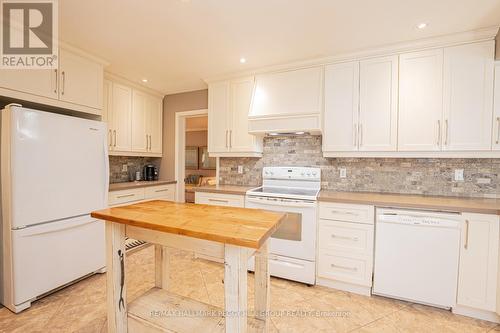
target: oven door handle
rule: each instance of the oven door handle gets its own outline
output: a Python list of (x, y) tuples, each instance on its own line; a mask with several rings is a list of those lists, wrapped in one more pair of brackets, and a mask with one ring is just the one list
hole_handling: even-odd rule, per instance
[(246, 201), (253, 203), (270, 206), (292, 207), (301, 207), (312, 208), (316, 206), (316, 202), (305, 202), (287, 201), (279, 199), (275, 200), (277, 201), (272, 200), (253, 198), (247, 197)]

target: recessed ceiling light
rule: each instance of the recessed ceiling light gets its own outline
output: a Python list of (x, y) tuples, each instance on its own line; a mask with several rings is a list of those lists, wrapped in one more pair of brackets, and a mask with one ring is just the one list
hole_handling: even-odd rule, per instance
[(418, 30), (419, 29), (423, 29), (427, 27), (427, 23), (421, 23), (417, 25)]
[(246, 58), (242, 57), (241, 59), (240, 57), (240, 63), (243, 63), (241, 64), (246, 63)]
[(145, 78), (141, 80), (143, 83), (147, 83), (149, 81)]

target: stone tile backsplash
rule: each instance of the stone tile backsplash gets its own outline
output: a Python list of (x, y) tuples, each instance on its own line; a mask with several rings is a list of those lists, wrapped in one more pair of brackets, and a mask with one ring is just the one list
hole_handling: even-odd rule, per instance
[[(135, 175), (135, 171), (141, 171), (141, 176), (142, 174), (143, 166), (147, 164), (153, 164), (159, 168), (161, 159), (162, 158), (144, 157), (115, 156), (109, 156), (110, 182), (111, 183), (127, 182), (130, 181), (129, 175)], [(122, 171), (125, 163), (127, 166), (127, 172)]]
[[(321, 136), (306, 136), (302, 137), (264, 137), (264, 150), (262, 158), (220, 158), (220, 184), (259, 186), (262, 182), (261, 174), (263, 166), (312, 166), (321, 168), (322, 176), (322, 189), (345, 191), (376, 192), (454, 196), (487, 197), (500, 197), (500, 159), (438, 159), (400, 158), (323, 158), (321, 147)], [(464, 181), (454, 181), (454, 169), (464, 169)], [(339, 178), (339, 168), (347, 168), (347, 178)], [(242, 165), (244, 169), (244, 174), (237, 174), (238, 165)]]

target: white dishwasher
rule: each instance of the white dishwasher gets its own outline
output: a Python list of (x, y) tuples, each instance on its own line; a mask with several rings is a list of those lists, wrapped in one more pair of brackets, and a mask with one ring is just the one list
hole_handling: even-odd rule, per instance
[(379, 295), (445, 308), (449, 308), (455, 305), (457, 286), (459, 259), (461, 216), (460, 214), (381, 208), (376, 210), (376, 233), (373, 293)]

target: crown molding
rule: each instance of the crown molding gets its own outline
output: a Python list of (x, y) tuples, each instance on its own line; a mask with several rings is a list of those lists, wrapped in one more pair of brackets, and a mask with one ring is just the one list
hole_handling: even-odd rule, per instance
[(121, 83), (125, 85), (129, 86), (133, 88), (158, 97), (163, 99), (165, 95), (165, 94), (152, 88), (146, 87), (131, 81), (119, 75), (106, 71), (104, 73), (104, 78), (114, 82)]
[(205, 83), (238, 78), (244, 76), (248, 76), (266, 73), (285, 71), (295, 69), (299, 69), (325, 65), (350, 61), (357, 61), (375, 57), (384, 56), (395, 55), (406, 52), (419, 51), (427, 49), (447, 47), (470, 43), (490, 40), (494, 40), (499, 30), (499, 26), (493, 26), (476, 30), (461, 32), (404, 42), (384, 45), (378, 47), (365, 49), (357, 51), (324, 57), (293, 62), (263, 67), (245, 71), (236, 72), (210, 77), (204, 79)]
[(58, 41), (59, 47), (81, 56), (89, 59), (100, 64), (104, 67), (108, 66), (110, 63), (107, 61), (88, 52), (74, 46), (63, 41)]

